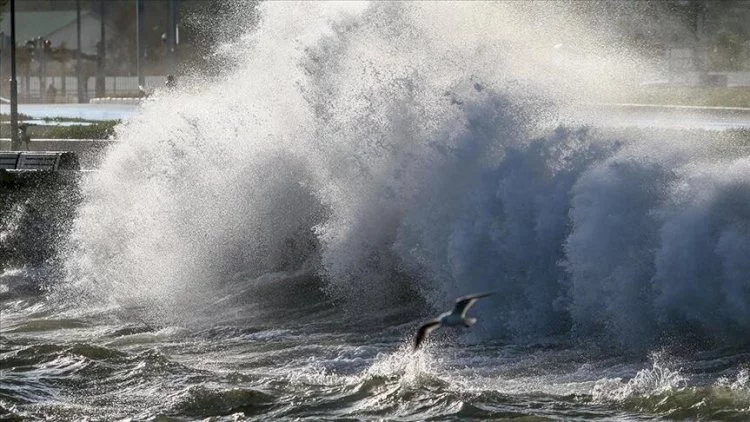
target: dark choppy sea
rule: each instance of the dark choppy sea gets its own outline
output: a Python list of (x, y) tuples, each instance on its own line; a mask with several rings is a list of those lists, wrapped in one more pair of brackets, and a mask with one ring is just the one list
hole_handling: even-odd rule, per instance
[(224, 420), (298, 419), (303, 420), (625, 420), (664, 419), (745, 420), (750, 414), (750, 373), (747, 369), (748, 351), (727, 348), (688, 353), (665, 349), (646, 354), (627, 354), (599, 343), (577, 344), (555, 338), (518, 344), (478, 341), (470, 334), (436, 333), (426, 348), (414, 354), (408, 346), (415, 327), (413, 308), (395, 309), (385, 316), (370, 318), (343, 313), (323, 296), (303, 287), (319, 283), (313, 277), (276, 274), (274, 295), (286, 296), (283, 309), (265, 309), (261, 299), (236, 291), (217, 301), (212, 310), (196, 309), (190, 324), (164, 325), (144, 319), (143, 309), (81, 307), (56, 302), (43, 292), (18, 287), (31, 281), (22, 271), (2, 276), (2, 345), (0, 351), (0, 413), (8, 420)]

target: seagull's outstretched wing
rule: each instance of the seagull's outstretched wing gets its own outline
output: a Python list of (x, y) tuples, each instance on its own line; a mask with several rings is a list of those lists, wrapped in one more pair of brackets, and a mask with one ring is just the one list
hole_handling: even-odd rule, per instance
[(418, 331), (415, 337), (414, 342), (414, 350), (417, 350), (428, 335), (432, 331), (440, 325), (439, 320), (434, 320), (426, 323), (421, 326)]
[(464, 296), (457, 299), (452, 313), (464, 317), (469, 308), (479, 299), (485, 297), (489, 296), (494, 294), (494, 292), (487, 292), (489, 293), (484, 293)]

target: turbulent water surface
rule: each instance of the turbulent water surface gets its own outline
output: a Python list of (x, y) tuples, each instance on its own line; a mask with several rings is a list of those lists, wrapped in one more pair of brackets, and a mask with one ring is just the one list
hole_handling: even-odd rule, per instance
[[(67, 182), (74, 198), (64, 205), (41, 202), (33, 195), (3, 205), (0, 239), (3, 272), (0, 276), (0, 410), (5, 418), (62, 420), (335, 419), (455, 420), (519, 418), (525, 420), (750, 419), (750, 260), (750, 162), (746, 133), (619, 125), (566, 125), (576, 104), (606, 98), (648, 70), (648, 60), (616, 47), (607, 33), (574, 16), (564, 3), (263, 3), (247, 16), (249, 33), (216, 50), (217, 76), (185, 76), (178, 91), (156, 93), (117, 133), (119, 142), (107, 151), (98, 170)], [(471, 331), (435, 331), (424, 348), (413, 353), (409, 345), (417, 327), (461, 294), (496, 291), (470, 310), (480, 321)]]

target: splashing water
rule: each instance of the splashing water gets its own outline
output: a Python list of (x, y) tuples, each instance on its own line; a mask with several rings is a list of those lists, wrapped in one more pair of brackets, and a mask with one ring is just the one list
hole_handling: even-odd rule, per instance
[(624, 383), (619, 379), (599, 380), (594, 387), (592, 396), (595, 401), (612, 401), (621, 402), (633, 397), (646, 397), (662, 395), (678, 390), (684, 389), (687, 379), (678, 371), (672, 370), (664, 360), (664, 356), (655, 353), (652, 357), (652, 367), (640, 370), (634, 377)]
[[(232, 280), (249, 279), (273, 271), (307, 268), (324, 278), (328, 293), (355, 308), (382, 309), (409, 292), (437, 305), (465, 291), (492, 290), (502, 292), (486, 310), (485, 336), (523, 336), (571, 331), (579, 335), (608, 334), (622, 344), (649, 347), (665, 333), (698, 328), (706, 338), (738, 334), (750, 324), (742, 258), (747, 250), (747, 158), (718, 151), (726, 142), (709, 146), (696, 139), (634, 138), (560, 127), (548, 132), (561, 107), (593, 83), (622, 88), (623, 83), (600, 76), (615, 67), (619, 76), (640, 63), (620, 50), (583, 58), (553, 49), (555, 37), (573, 38), (592, 52), (600, 40), (585, 36), (559, 5), (518, 7), (505, 4), (438, 5), (378, 4), (266, 4), (261, 9), (262, 24), (231, 48), (236, 65), (225, 78), (207, 86), (195, 78), (183, 92), (161, 96), (144, 106), (142, 114), (118, 129), (119, 144), (83, 186), (85, 200), (75, 224), (68, 260), (70, 280), (88, 294), (124, 304), (144, 305), (176, 316), (182, 309), (208, 306), (203, 299)], [(600, 71), (583, 82), (570, 72), (595, 68)], [(535, 27), (534, 37), (520, 36), (517, 28)], [(518, 61), (519, 48), (535, 53)], [(570, 23), (561, 34), (557, 18)]]

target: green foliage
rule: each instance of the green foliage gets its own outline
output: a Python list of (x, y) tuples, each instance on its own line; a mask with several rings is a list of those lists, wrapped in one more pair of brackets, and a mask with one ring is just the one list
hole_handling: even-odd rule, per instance
[[(121, 122), (118, 120), (95, 122), (87, 122), (81, 119), (59, 118), (45, 118), (44, 121), (51, 124), (47, 125), (41, 124), (29, 124), (27, 131), (28, 135), (33, 139), (103, 139), (107, 139), (115, 134), (114, 127)], [(0, 115), (0, 137), (9, 137), (9, 119), (7, 115)], [(58, 122), (80, 122), (85, 124), (65, 126), (54, 124)], [(19, 115), (19, 120), (34, 120), (27, 116)]]
[[(26, 120), (30, 120), (34, 119), (31, 116), (20, 113), (18, 113), (18, 119), (19, 121)], [(0, 122), (9, 122), (10, 120), (10, 114), (0, 114)]]

